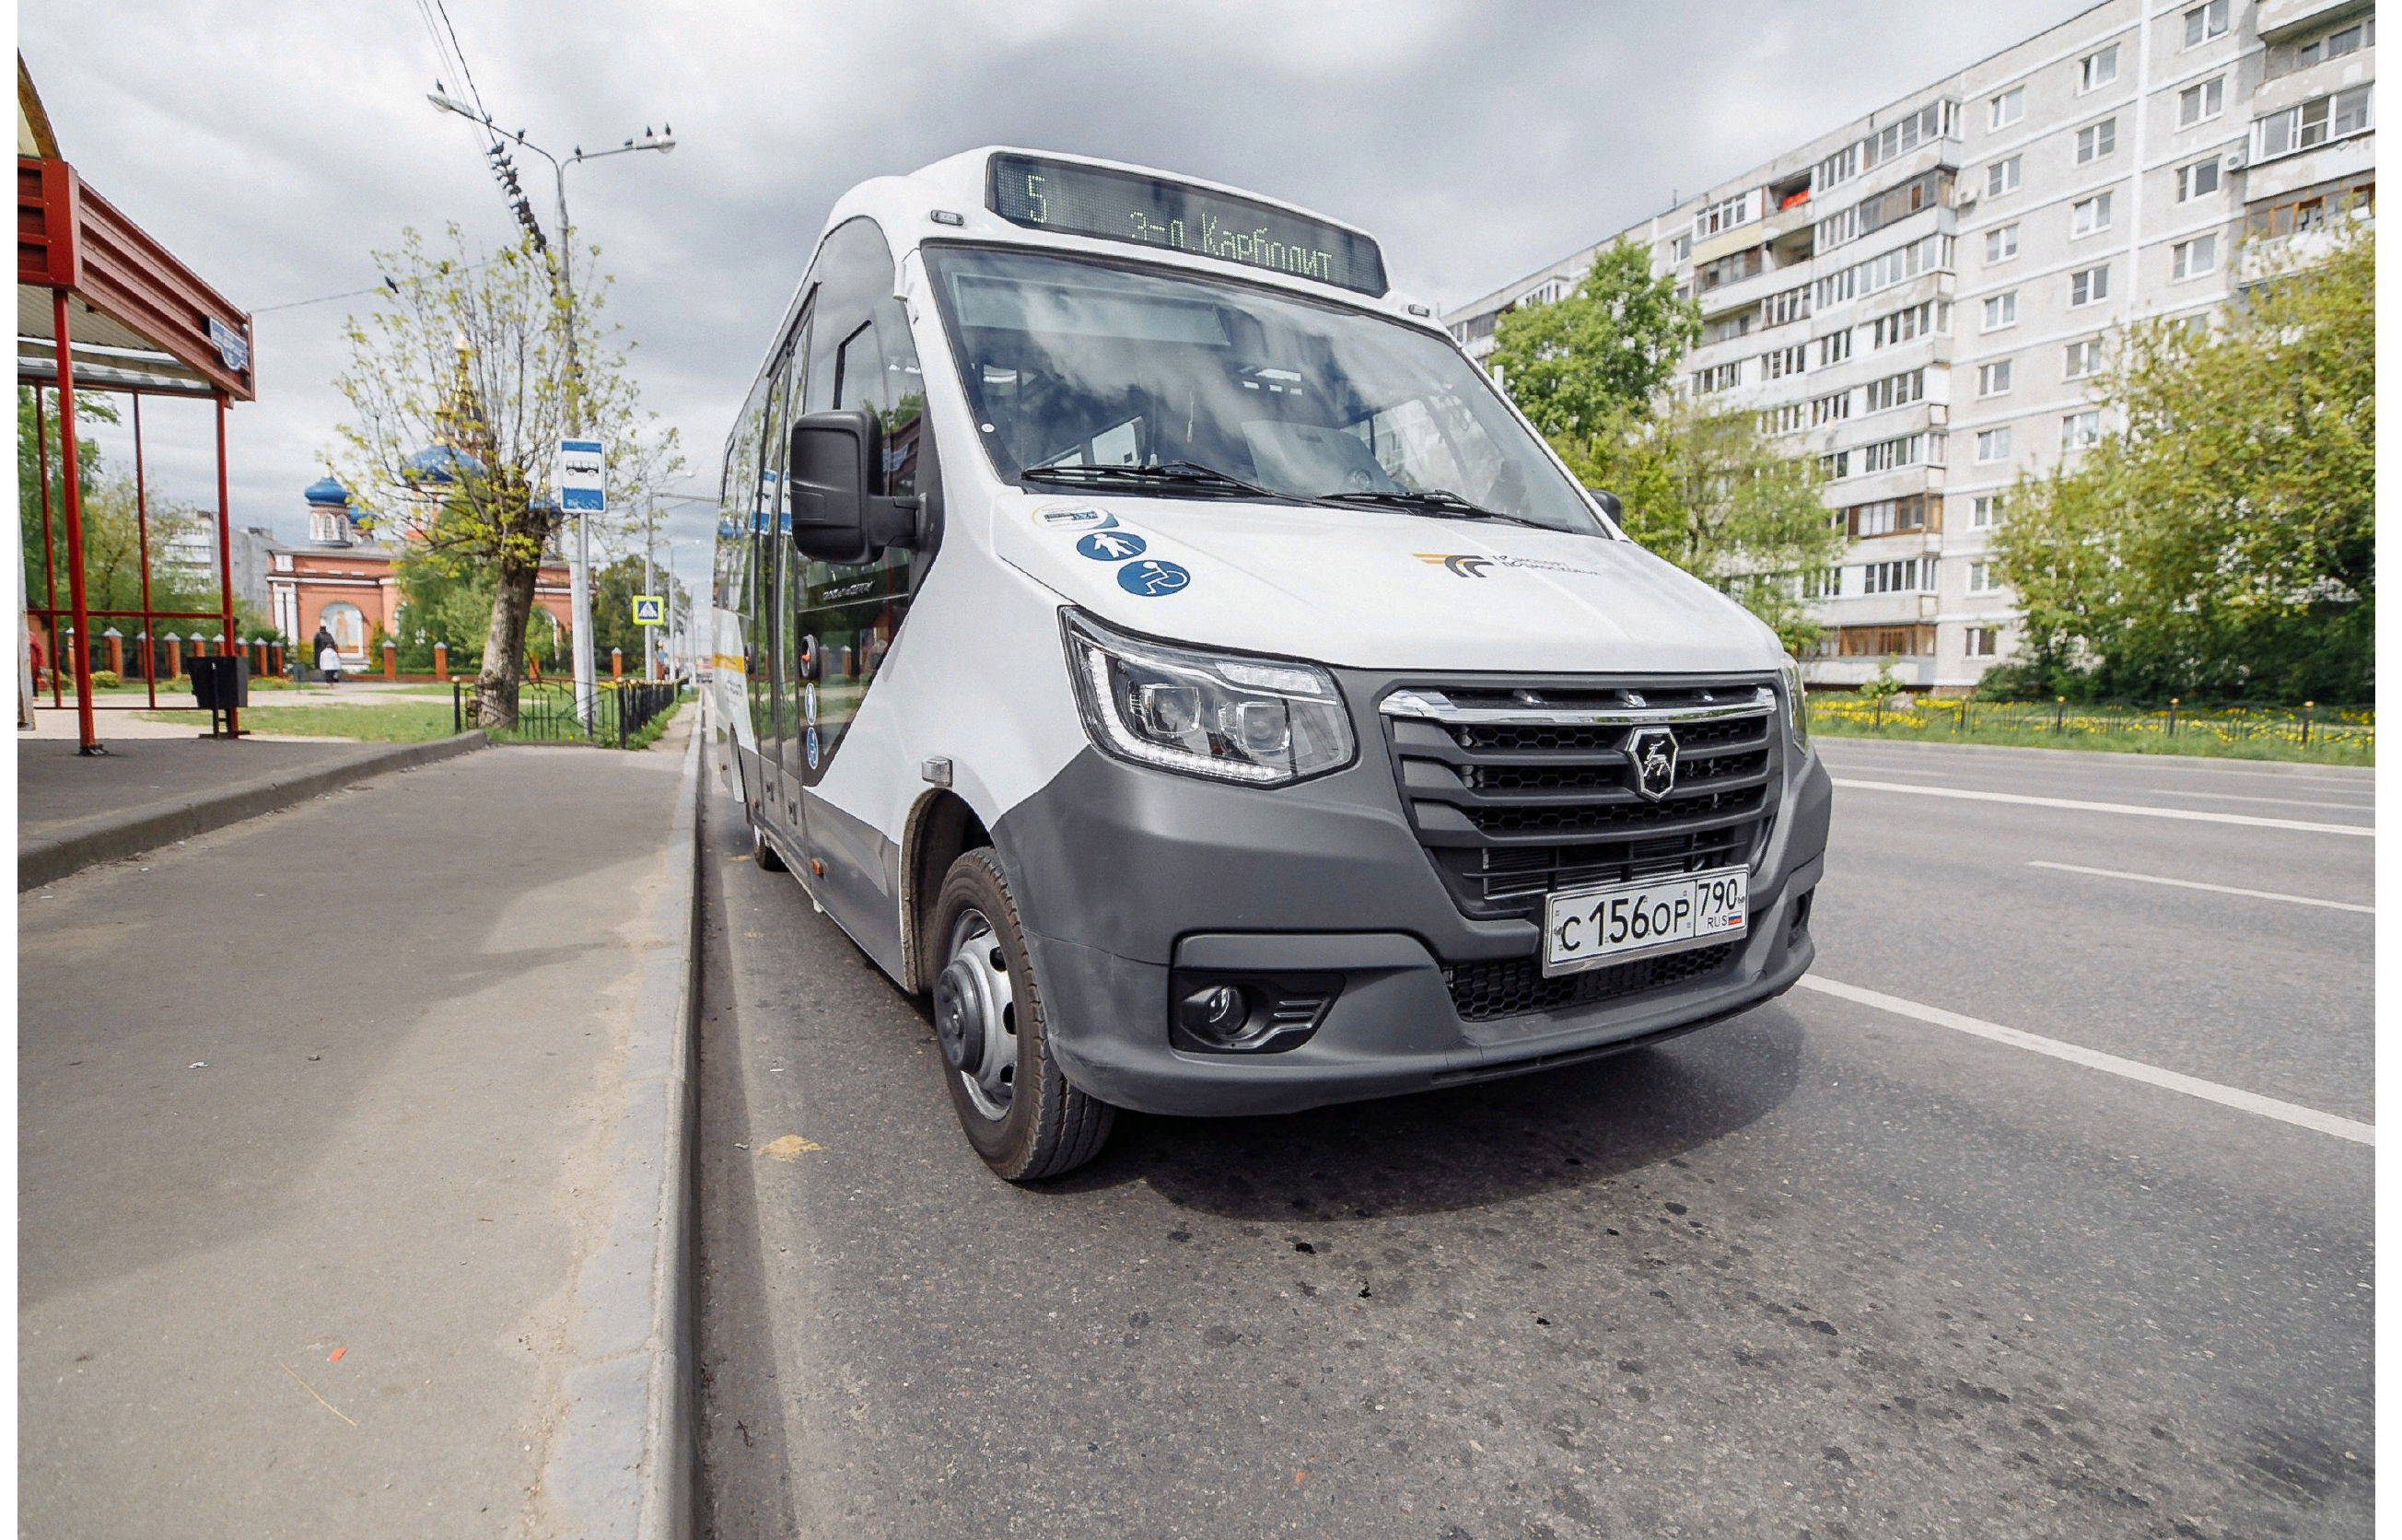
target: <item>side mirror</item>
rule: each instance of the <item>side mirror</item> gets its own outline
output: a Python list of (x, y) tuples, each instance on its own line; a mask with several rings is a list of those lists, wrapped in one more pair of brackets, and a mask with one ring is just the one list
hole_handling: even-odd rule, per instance
[(800, 552), (836, 565), (859, 565), (877, 561), (889, 546), (914, 546), (918, 498), (881, 496), (882, 426), (872, 413), (858, 408), (804, 414), (790, 432), (785, 483), (791, 532)]
[(1608, 491), (1596, 487), (1584, 488), (1611, 520), (1615, 522), (1621, 519), (1622, 511), (1620, 500)]

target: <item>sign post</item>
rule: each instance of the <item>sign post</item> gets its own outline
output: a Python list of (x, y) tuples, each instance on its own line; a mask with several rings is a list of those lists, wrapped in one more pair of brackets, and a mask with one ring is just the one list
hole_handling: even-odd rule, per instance
[(578, 719), (588, 736), (597, 730), (597, 697), (590, 601), (588, 517), (606, 508), (603, 447), (598, 440), (567, 438), (560, 440), (556, 482), (561, 510), (574, 520), (574, 537), (572, 548), (572, 588), (571, 617), (575, 703)]

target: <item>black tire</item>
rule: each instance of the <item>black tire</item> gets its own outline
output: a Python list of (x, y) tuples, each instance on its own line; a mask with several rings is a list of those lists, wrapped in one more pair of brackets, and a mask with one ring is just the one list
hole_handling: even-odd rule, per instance
[(781, 872), (788, 869), (787, 865), (769, 840), (762, 825), (758, 822), (756, 812), (752, 812), (749, 823), (752, 840), (752, 853), (755, 863), (760, 869), (772, 872)]
[[(1015, 1031), (988, 1040), (1014, 1048), (1014, 1059), (993, 1061), (1012, 1067), (1005, 1107), (997, 1117), (983, 1091), (970, 1088), (977, 1079), (945, 1059), (943, 1070), (960, 1124), (970, 1143), (995, 1173), (1011, 1182), (1029, 1182), (1064, 1173), (1091, 1160), (1102, 1150), (1113, 1125), (1115, 1108), (1074, 1086), (1062, 1073), (1051, 1052), (1048, 1018), (1032, 971), (1013, 895), (996, 856), (987, 847), (966, 852), (952, 864), (938, 893), (930, 935), (937, 971), (952, 961), (953, 938), (966, 929), (972, 950), (988, 945), (1005, 964)], [(938, 1010), (944, 993), (937, 979)], [(977, 933), (978, 918), (987, 929)]]

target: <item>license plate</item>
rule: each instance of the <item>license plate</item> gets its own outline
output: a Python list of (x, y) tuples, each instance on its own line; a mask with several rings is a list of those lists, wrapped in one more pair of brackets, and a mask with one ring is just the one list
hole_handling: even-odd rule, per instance
[(1549, 977), (1624, 962), (1632, 958), (1705, 945), (1744, 935), (1747, 928), (1747, 867), (1733, 868), (1603, 888), (1590, 888), (1548, 895), (1540, 971)]

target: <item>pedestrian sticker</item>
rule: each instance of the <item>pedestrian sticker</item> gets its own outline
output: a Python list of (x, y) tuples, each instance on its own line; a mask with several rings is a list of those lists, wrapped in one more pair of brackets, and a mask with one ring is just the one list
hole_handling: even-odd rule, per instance
[(810, 770), (815, 770), (820, 765), (820, 740), (818, 730), (813, 725), (807, 728), (805, 743), (807, 762)]
[(1117, 579), (1120, 587), (1129, 593), (1145, 597), (1164, 596), (1177, 592), (1189, 586), (1190, 575), (1187, 569), (1174, 562), (1153, 560), (1131, 561), (1117, 569)]
[(1117, 561), (1142, 555), (1148, 544), (1139, 536), (1122, 530), (1087, 534), (1079, 540), (1077, 549), (1085, 557), (1100, 561)]
[(658, 595), (637, 595), (632, 596), (632, 609), (633, 622), (637, 627), (664, 625), (662, 600)]
[(803, 696), (803, 705), (805, 723), (813, 728), (818, 718), (818, 705), (817, 693), (813, 683), (805, 686)]

